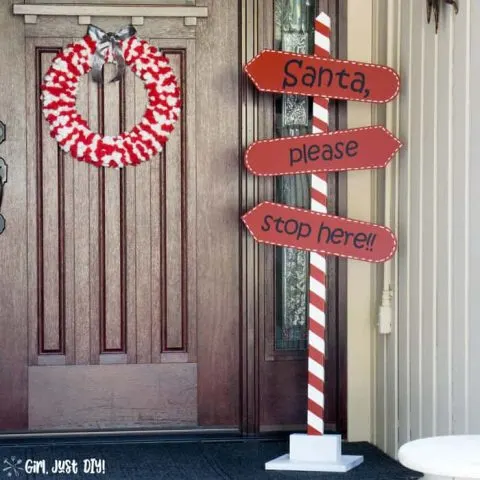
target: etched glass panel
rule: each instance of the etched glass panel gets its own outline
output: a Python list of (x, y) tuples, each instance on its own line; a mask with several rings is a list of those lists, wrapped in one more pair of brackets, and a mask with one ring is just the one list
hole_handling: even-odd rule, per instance
[[(277, 247), (275, 252), (276, 268), (276, 306), (275, 349), (280, 350), (305, 350), (307, 346), (308, 285), (309, 253), (295, 249)], [(313, 19), (314, 15), (313, 0), (275, 0), (275, 49), (309, 54), (313, 49)], [(308, 97), (294, 95), (278, 95), (276, 99), (275, 136), (280, 137), (302, 135), (311, 132), (312, 102)], [(277, 176), (275, 188), (275, 202), (310, 209), (310, 175)]]

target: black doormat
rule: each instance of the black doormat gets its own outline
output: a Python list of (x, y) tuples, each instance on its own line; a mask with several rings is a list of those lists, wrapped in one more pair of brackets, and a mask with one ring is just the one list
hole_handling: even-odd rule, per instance
[[(325, 473), (265, 471), (264, 463), (288, 452), (288, 443), (283, 441), (246, 440), (242, 441), (221, 442), (205, 441), (174, 443), (138, 443), (60, 444), (34, 445), (18, 441), (14, 444), (0, 446), (0, 480), (15, 479), (53, 479), (57, 480), (90, 479), (121, 480), (125, 479), (146, 480), (203, 480), (226, 479), (264, 480), (291, 479), (305, 480), (316, 479), (375, 480), (410, 480), (421, 478), (421, 474), (408, 470), (367, 442), (343, 444), (342, 454), (363, 455), (365, 459), (363, 464), (346, 473)], [(55, 460), (70, 460), (70, 464), (65, 462), (63, 466), (72, 469), (62, 473), (54, 473)], [(32, 472), (35, 464), (37, 473)]]

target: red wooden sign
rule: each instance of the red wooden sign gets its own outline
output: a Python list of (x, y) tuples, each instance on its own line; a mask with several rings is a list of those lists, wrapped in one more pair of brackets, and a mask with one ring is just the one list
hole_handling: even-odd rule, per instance
[(269, 202), (262, 202), (243, 216), (242, 220), (254, 238), (259, 242), (317, 252), (322, 254), (333, 255), (372, 262), (384, 262), (390, 259), (394, 254), (397, 246), (397, 242), (393, 232), (386, 227), (364, 222), (305, 210)]
[(285, 52), (272, 50), (264, 50), (246, 64), (244, 70), (260, 91), (316, 96), (321, 96), (338, 99), (378, 103), (390, 102), (398, 94), (400, 87), (400, 80), (398, 74), (392, 69), (386, 66)]
[(245, 154), (245, 166), (253, 174), (262, 176), (283, 175), (381, 168), (386, 166), (395, 154), (402, 146), (401, 142), (382, 126), (375, 126), (321, 134), (317, 134), (258, 141), (249, 146)]

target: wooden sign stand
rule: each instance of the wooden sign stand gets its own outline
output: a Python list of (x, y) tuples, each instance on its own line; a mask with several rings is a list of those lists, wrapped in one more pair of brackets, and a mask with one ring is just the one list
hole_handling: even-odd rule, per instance
[(363, 456), (341, 455), (341, 435), (324, 435), (324, 411), (326, 300), (326, 255), (333, 255), (371, 262), (386, 262), (394, 255), (397, 245), (395, 234), (385, 227), (327, 214), (327, 172), (385, 167), (401, 146), (400, 141), (384, 128), (379, 126), (328, 133), (328, 98), (379, 103), (390, 102), (400, 91), (400, 78), (390, 67), (345, 60), (330, 59), (331, 20), (324, 12), (315, 19), (315, 50), (313, 56), (269, 50), (263, 51), (245, 66), (245, 71), (259, 91), (313, 96), (313, 131), (311, 135), (259, 141), (250, 146), (245, 155), (245, 165), (250, 172), (257, 175), (280, 175), (312, 173), (311, 196), (311, 211), (264, 201), (242, 216), (242, 220), (255, 239), (260, 242), (310, 251), (308, 342), (308, 387), (307, 434), (291, 434), (289, 453), (266, 463), (266, 470), (346, 472), (362, 463)]
[[(363, 456), (342, 455), (341, 444), (341, 435), (324, 435), (324, 374), (325, 346), (326, 258), (317, 252), (311, 252), (310, 257), (309, 307), (308, 350), (308, 389), (307, 434), (290, 434), (289, 453), (265, 463), (265, 470), (313, 471), (324, 472), (346, 472), (363, 463)], [(315, 56), (330, 57), (331, 20), (329, 16), (322, 12), (315, 20)], [(327, 210), (327, 173), (312, 174), (311, 210), (325, 214)], [(314, 99), (313, 112), (313, 134), (326, 133), (328, 129), (328, 99), (322, 97)]]

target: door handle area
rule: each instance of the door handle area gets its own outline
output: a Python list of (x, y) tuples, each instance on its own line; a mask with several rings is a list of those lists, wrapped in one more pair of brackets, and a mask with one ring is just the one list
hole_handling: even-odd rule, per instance
[[(8, 166), (3, 158), (0, 157), (0, 212), (2, 207), (5, 185), (7, 181)], [(5, 229), (5, 219), (1, 213), (0, 214), (0, 235)]]

